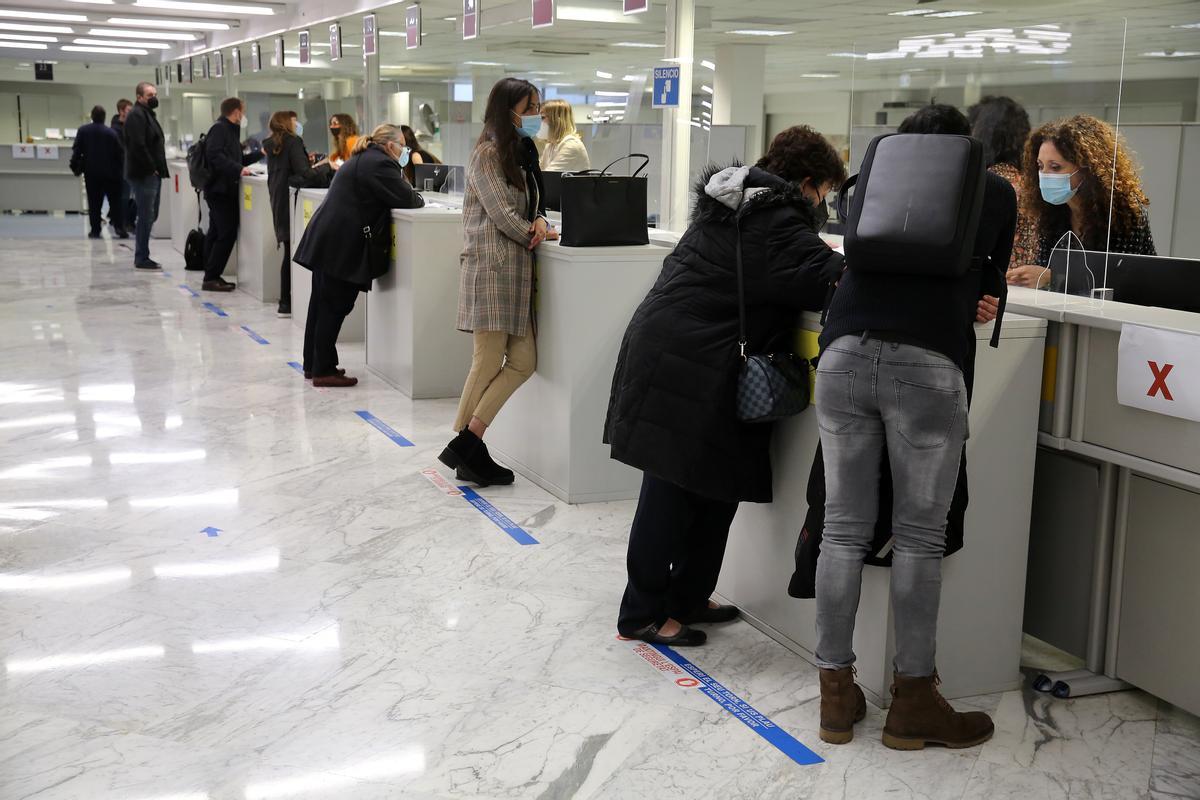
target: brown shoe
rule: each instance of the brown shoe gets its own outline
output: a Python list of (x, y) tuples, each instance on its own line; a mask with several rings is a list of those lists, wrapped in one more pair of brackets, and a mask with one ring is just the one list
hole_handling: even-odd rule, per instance
[(832, 744), (846, 744), (853, 740), (853, 725), (866, 717), (866, 703), (864, 694), (854, 681), (854, 667), (845, 667), (837, 670), (827, 669), (819, 669), (821, 694), (820, 717), (820, 737), (822, 741)]
[(882, 734), (882, 742), (889, 748), (900, 750), (921, 750), (928, 744), (938, 744), (954, 749), (973, 747), (988, 741), (994, 734), (994, 725), (989, 716), (982, 712), (957, 712), (941, 695), (937, 688), (941, 681), (937, 673), (927, 677), (908, 677), (895, 674), (891, 691), (893, 699)]
[(313, 381), (313, 385), (317, 387), (352, 387), (358, 384), (358, 378), (336, 374), (331, 375), (314, 377)]
[[(308, 380), (313, 380), (313, 373), (310, 371), (304, 371), (303, 374), (304, 378)], [(336, 375), (345, 375), (347, 371), (343, 368), (336, 368)]]

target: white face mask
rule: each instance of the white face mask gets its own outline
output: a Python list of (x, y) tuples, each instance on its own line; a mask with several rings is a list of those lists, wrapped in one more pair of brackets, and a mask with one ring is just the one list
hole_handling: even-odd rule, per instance
[(242, 116), (239, 122), (240, 129), (247, 130), (249, 125), (248, 120), (245, 116)]
[(296, 121), (294, 128), (295, 135), (299, 136), (303, 136), (303, 125), (300, 121)]
[(550, 140), (550, 130), (548, 124), (544, 119), (542, 121), (536, 137), (545, 140)]

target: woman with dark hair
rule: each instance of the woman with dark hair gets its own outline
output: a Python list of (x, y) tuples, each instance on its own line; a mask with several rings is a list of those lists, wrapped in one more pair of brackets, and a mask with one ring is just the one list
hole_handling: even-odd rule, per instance
[(271, 134), (264, 143), (268, 167), (268, 186), (277, 243), (284, 249), (281, 267), (281, 287), (277, 315), (283, 317), (291, 317), (291, 258), (289, 189), (328, 186), (333, 174), (327, 165), (316, 168), (312, 166), (301, 136), (303, 130), (295, 111), (278, 111), (271, 116), (268, 126)]
[(1108, 124), (1087, 114), (1044, 124), (1030, 136), (1025, 151), (1022, 203), (1038, 224), (1038, 246), (1033, 263), (1014, 267), (1007, 276), (1010, 284), (1036, 288), (1048, 284), (1051, 252), (1073, 234), (1086, 250), (1128, 254), (1157, 255), (1145, 207), (1150, 203), (1142, 188), (1137, 169), (1127, 145)]
[(409, 162), (404, 168), (404, 174), (409, 183), (415, 186), (415, 171), (414, 166), (420, 164), (438, 164), (442, 163), (438, 158), (428, 151), (421, 147), (415, 131), (408, 125), (400, 125), (410, 154)]
[(741, 423), (735, 410), (736, 382), (740, 366), (737, 252), (740, 230), (747, 313), (746, 353), (762, 352), (795, 329), (800, 311), (820, 309), (831, 283), (841, 274), (843, 259), (817, 236), (828, 216), (825, 195), (845, 179), (845, 167), (833, 146), (815, 130), (801, 125), (778, 133), (765, 156), (754, 166), (709, 167), (697, 186), (692, 223), (664, 263), (658, 280), (634, 314), (623, 339), (612, 384), (605, 435), (614, 459), (644, 471), (642, 489), (631, 529), (627, 559), (628, 580), (616, 625), (620, 635), (660, 644), (694, 646), (704, 644), (707, 634), (689, 625), (732, 621), (739, 610), (710, 601), (723, 560), (729, 529), (740, 502), (771, 502), (772, 478), (769, 451), (772, 425)]
[[(972, 136), (984, 144), (989, 170), (1010, 182), (1018, 198), (1022, 195), (1022, 155), (1031, 130), (1029, 117), (1025, 109), (1011, 98), (1004, 96), (987, 96), (969, 109), (968, 116)], [(1029, 263), (1035, 258), (1037, 251), (1037, 235), (1035, 222), (1020, 206), (1011, 262), (1018, 265)]]
[(332, 139), (332, 147), (327, 160), (335, 170), (351, 157), (359, 136), (359, 130), (353, 116), (343, 113), (337, 113), (330, 116), (329, 129)]
[(505, 485), (513, 483), (514, 473), (492, 461), (482, 436), (508, 399), (534, 372), (536, 361), (535, 331), (532, 315), (534, 250), (544, 239), (557, 237), (548, 227), (537, 150), (532, 138), (540, 126), (540, 94), (531, 82), (511, 77), (500, 80), (491, 90), (485, 111), (483, 131), (472, 154), (467, 170), (463, 212), (465, 247), (462, 253), (457, 328), (474, 336), (473, 361), (466, 380), (454, 426), (457, 435), (438, 458), (456, 471), (457, 478), (483, 485)]

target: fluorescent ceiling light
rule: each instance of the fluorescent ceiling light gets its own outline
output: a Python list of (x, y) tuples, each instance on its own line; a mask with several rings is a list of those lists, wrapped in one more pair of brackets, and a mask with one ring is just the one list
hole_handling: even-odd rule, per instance
[(612, 79), (613, 75), (610, 73), (599, 70), (595, 71), (595, 77), (603, 79)]
[(110, 24), (126, 26), (186, 30), (208, 30), (219, 31), (230, 30), (230, 25), (225, 23), (188, 20), (173, 20), (161, 18), (152, 19), (144, 18), (111, 17), (106, 21)]
[(116, 0), (64, 0), (67, 2), (98, 5), (114, 5)]
[(52, 36), (47, 36), (27, 34), (0, 34), (0, 40), (11, 40), (29, 42), (44, 42), (57, 43), (59, 38)]
[(88, 17), (84, 15), (76, 14), (55, 13), (20, 10), (0, 9), (0, 18), (13, 18), (21, 20), (38, 20), (68, 22), (88, 22)]
[(1195, 23), (1190, 23), (1184, 24), (1172, 25), (1171, 28), (1176, 29), (1200, 29), (1200, 21)]
[(627, 100), (623, 100), (621, 101), (596, 101), (593, 105), (598, 108), (624, 108), (627, 104)]
[(556, 11), (557, 19), (569, 21), (594, 22), (624, 24), (635, 24), (633, 20), (628, 19), (620, 9), (595, 8), (580, 6), (560, 6)]
[(465, 61), (463, 64), (473, 66), (504, 66), (504, 62), (482, 61)]
[(1145, 57), (1162, 58), (1183, 58), (1200, 56), (1200, 51), (1155, 51), (1140, 54)]
[(894, 16), (915, 16), (926, 15), (934, 13), (937, 9), (913, 9), (895, 12), (891, 12), (887, 15)]
[(530, 71), (526, 74), (534, 75), (549, 76), (559, 76), (565, 74), (561, 71), (543, 70), (537, 70), (535, 71)]
[(750, 29), (738, 29), (727, 32), (733, 35), (753, 36), (766, 37), (774, 37), (790, 35), (795, 31), (766, 30)]
[(66, 52), (73, 52), (103, 54), (126, 55), (149, 55), (149, 51), (145, 49), (137, 48), (103, 47), (87, 46), (62, 46), (62, 50)]
[(618, 42), (611, 45), (615, 47), (638, 48), (661, 48), (665, 46), (663, 43), (641, 42)]
[(1047, 65), (1067, 65), (1073, 63), (1072, 61), (1068, 60), (1032, 60), (1027, 62), (1028, 64)]
[(75, 38), (72, 43), (79, 45), (87, 45), (109, 47), (126, 47), (145, 48), (163, 50), (171, 49), (174, 45), (158, 42), (146, 42), (113, 40), (82, 38)]
[(834, 57), (863, 58), (865, 55), (852, 52), (837, 52), (833, 53), (830, 53), (829, 56)]
[(827, 78), (835, 78), (839, 76), (839, 73), (826, 73), (819, 72), (815, 73), (804, 73), (800, 75), (803, 78), (822, 79)]
[(273, 7), (224, 3), (194, 2), (190, 0), (135, 0), (134, 5), (138, 7), (198, 12), (222, 13), (237, 15), (264, 16), (272, 16), (276, 14)]
[(715, 70), (715, 64), (711, 61), (706, 60), (702, 60), (700, 63), (702, 67), (704, 67), (710, 70)]
[(980, 14), (983, 12), (975, 11), (944, 11), (942, 12), (937, 12), (927, 15), (927, 18), (953, 18), (976, 15)]
[(618, 91), (603, 91), (600, 90), (593, 92), (594, 95), (602, 97), (628, 97), (628, 92)]
[(447, 16), (449, 17), (442, 17), (443, 21), (455, 22), (457, 21), (457, 17), (451, 16)]
[(195, 41), (198, 37), (194, 34), (181, 32), (163, 31), (145, 31), (98, 28), (93, 28), (88, 31), (88, 36), (116, 37), (130, 39), (162, 40), (169, 41)]
[(13, 23), (0, 22), (0, 30), (17, 31), (23, 31), (45, 33), (71, 34), (75, 31), (70, 27), (64, 26), (42, 25), (33, 25)]
[(711, 102), (707, 100), (702, 100), (701, 103), (702, 107), (709, 109), (714, 108)]
[(713, 93), (713, 89), (706, 85), (701, 85), (701, 90), (707, 94), (712, 95)]

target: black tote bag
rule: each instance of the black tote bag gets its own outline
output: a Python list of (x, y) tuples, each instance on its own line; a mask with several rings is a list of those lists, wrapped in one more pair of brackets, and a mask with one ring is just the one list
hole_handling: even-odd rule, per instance
[[(564, 174), (561, 181), (561, 201), (562, 229), (560, 239), (563, 246), (579, 247), (645, 245), (649, 243), (647, 224), (647, 178), (639, 174), (648, 166), (650, 159), (644, 154), (632, 154), (609, 164), (600, 172), (590, 171)], [(632, 176), (616, 176), (607, 172), (612, 166), (626, 158), (641, 158), (645, 160)]]

